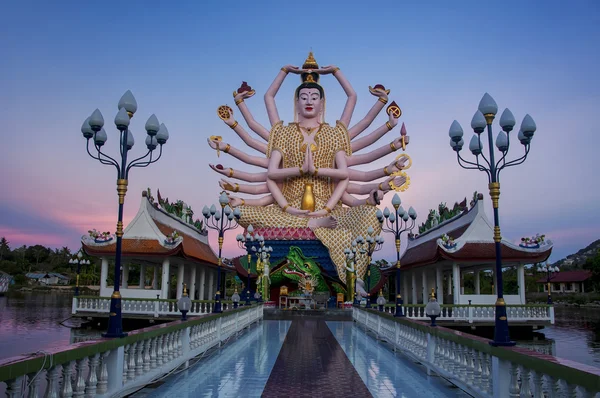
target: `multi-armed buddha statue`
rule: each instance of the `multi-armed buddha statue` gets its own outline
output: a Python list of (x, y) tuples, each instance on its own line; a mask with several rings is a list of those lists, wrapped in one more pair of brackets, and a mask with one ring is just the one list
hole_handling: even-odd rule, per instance
[[(379, 84), (368, 89), (377, 100), (365, 117), (353, 126), (349, 127), (357, 99), (356, 93), (340, 69), (334, 66), (319, 67), (311, 52), (301, 68), (289, 65), (282, 68), (264, 96), (268, 117), (271, 125), (268, 130), (255, 120), (244, 101), (256, 93), (245, 83), (234, 93), (235, 103), (249, 128), (264, 141), (252, 137), (234, 118), (232, 109), (222, 105), (218, 110), (219, 117), (250, 147), (266, 155), (265, 157), (252, 156), (223, 141), (221, 137), (213, 136), (207, 141), (213, 149), (227, 153), (245, 163), (263, 168), (263, 172), (253, 173), (211, 164), (212, 169), (226, 177), (255, 184), (236, 183), (222, 178), (221, 188), (231, 192), (230, 201), (231, 207), (241, 207), (242, 216), (239, 222), (241, 226), (275, 230), (306, 229), (311, 236), (324, 244), (337, 271), (338, 280), (345, 284), (346, 276), (346, 259), (343, 251), (359, 236), (367, 236), (369, 226), (378, 234), (382, 228), (376, 216), (377, 205), (385, 193), (393, 189), (402, 191), (408, 187), (409, 179), (401, 169), (410, 167), (410, 158), (403, 153), (385, 167), (367, 171), (360, 171), (352, 167), (373, 162), (399, 149), (404, 150), (409, 140), (403, 125), (400, 134), (390, 142), (370, 152), (355, 154), (361, 150), (372, 145), (395, 127), (401, 114), (400, 108), (393, 101), (387, 108), (389, 119), (381, 126), (362, 138), (356, 138), (368, 128), (387, 103), (389, 91)], [(341, 116), (333, 126), (325, 122), (326, 95), (318, 80), (325, 75), (333, 75), (346, 93), (347, 100)], [(280, 118), (274, 98), (288, 74), (298, 74), (302, 82), (296, 89), (294, 99), (294, 122), (285, 125)], [(357, 261), (358, 278), (365, 274), (367, 258)], [(263, 195), (259, 197), (239, 197), (234, 194)], [(368, 195), (364, 200), (353, 195)], [(383, 182), (373, 182), (381, 178)]]

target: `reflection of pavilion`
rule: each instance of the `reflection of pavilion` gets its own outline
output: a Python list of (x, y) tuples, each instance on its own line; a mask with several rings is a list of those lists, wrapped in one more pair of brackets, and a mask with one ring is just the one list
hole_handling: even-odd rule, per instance
[[(122, 255), (123, 261), (121, 292), (123, 298), (165, 299), (174, 297), (181, 298), (184, 282), (188, 286), (190, 297), (209, 300), (214, 298), (218, 258), (209, 246), (206, 228), (199, 229), (193, 224), (184, 204), (181, 217), (165, 211), (164, 203), (158, 204), (144, 191), (138, 213), (124, 231)], [(112, 286), (107, 286), (109, 259), (113, 259), (116, 247), (114, 239), (101, 243), (88, 236), (83, 236), (82, 241), (84, 250), (90, 255), (102, 258), (100, 297), (109, 297), (113, 292)], [(138, 286), (130, 286), (128, 282), (131, 264), (137, 264), (141, 275), (145, 275), (148, 268), (154, 269), (150, 285), (146, 287), (145, 278), (141, 278)], [(175, 267), (177, 271), (176, 293), (170, 292), (170, 279)]]
[[(481, 193), (471, 209), (443, 222), (414, 238), (409, 238), (407, 249), (401, 258), (402, 280), (403, 284), (401, 291), (406, 304), (426, 303), (432, 288), (436, 289), (436, 294), (440, 301), (447, 304), (494, 304), (496, 300), (495, 290), (490, 294), (481, 294), (480, 271), (495, 271), (495, 250), (493, 224), (489, 221), (484, 212)], [(502, 255), (503, 267), (517, 267), (519, 291), (516, 295), (503, 294), (507, 304), (525, 304), (525, 280), (524, 265), (544, 261), (550, 256), (552, 245), (548, 244), (535, 248), (525, 248), (502, 239)], [(474, 294), (465, 294), (463, 279), (466, 273), (474, 273)], [(453, 244), (448, 244), (440, 239), (444, 234), (453, 239)], [(387, 274), (395, 272), (395, 267), (386, 269)]]

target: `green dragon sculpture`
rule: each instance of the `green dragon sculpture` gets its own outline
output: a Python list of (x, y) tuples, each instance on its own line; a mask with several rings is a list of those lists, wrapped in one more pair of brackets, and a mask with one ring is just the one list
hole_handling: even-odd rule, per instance
[(317, 263), (311, 258), (304, 255), (299, 247), (291, 246), (286, 257), (287, 263), (271, 273), (271, 285), (280, 285), (285, 284), (286, 279), (298, 283), (305, 274), (309, 274), (315, 282), (314, 292), (329, 292), (333, 289), (335, 293), (345, 293), (343, 286), (335, 282), (331, 283), (331, 287), (326, 281)]

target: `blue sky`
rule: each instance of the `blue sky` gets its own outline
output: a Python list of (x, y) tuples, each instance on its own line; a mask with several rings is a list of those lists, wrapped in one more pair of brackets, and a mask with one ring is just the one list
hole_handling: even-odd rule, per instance
[[(545, 233), (555, 242), (554, 261), (600, 238), (600, 217), (596, 209), (600, 195), (594, 161), (599, 142), (595, 120), (600, 102), (598, 69), (600, 33), (600, 3), (592, 1), (555, 2), (551, 1), (459, 2), (360, 2), (288, 3), (271, 1), (223, 2), (23, 2), (5, 4), (0, 19), (0, 118), (3, 122), (0, 150), (3, 189), (0, 193), (0, 236), (7, 236), (13, 246), (39, 243), (76, 248), (81, 235), (91, 228), (115, 230), (117, 202), (114, 171), (87, 156), (79, 129), (82, 122), (96, 107), (102, 111), (108, 126), (107, 152), (117, 154), (117, 133), (112, 124), (119, 98), (129, 88), (140, 105), (131, 125), (137, 142), (132, 153), (143, 154), (144, 122), (152, 112), (169, 127), (171, 137), (158, 164), (132, 171), (125, 209), (126, 223), (136, 214), (142, 189), (149, 187), (172, 199), (184, 199), (197, 211), (218, 199), (218, 176), (208, 168), (208, 162), (241, 168), (243, 164), (223, 155), (218, 159), (205, 143), (209, 135), (219, 135), (241, 149), (244, 144), (215, 116), (218, 105), (232, 103), (231, 92), (246, 80), (258, 93), (246, 102), (259, 122), (268, 126), (262, 96), (283, 64), (301, 64), (311, 48), (319, 64), (340, 66), (360, 97), (353, 120), (358, 122), (374, 102), (366, 87), (380, 82), (392, 90), (390, 97), (400, 104), (411, 141), (408, 151), (413, 160), (410, 189), (402, 195), (403, 204), (415, 206), (423, 222), (428, 210), (441, 202), (453, 203), (478, 191), (488, 193), (484, 173), (461, 169), (448, 145), (448, 129), (454, 118), (461, 122), (469, 139), (468, 125), (482, 95), (489, 91), (502, 110), (510, 107), (519, 122), (529, 112), (538, 126), (528, 161), (501, 174), (501, 226), (504, 237), (514, 241), (536, 233)], [(327, 92), (327, 121), (339, 118), (344, 102), (344, 93), (332, 77), (321, 80)], [(282, 119), (290, 121), (296, 76), (289, 76), (276, 99)], [(233, 232), (225, 255), (237, 255)], [(393, 258), (392, 244), (379, 255)], [(377, 168), (390, 162), (389, 157), (371, 166)], [(383, 114), (373, 123), (373, 128), (385, 122)], [(513, 145), (512, 156), (520, 155), (520, 145)]]

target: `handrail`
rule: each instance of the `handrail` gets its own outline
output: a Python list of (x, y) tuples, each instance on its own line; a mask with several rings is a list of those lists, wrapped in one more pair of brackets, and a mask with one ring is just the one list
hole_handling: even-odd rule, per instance
[[(526, 397), (530, 390), (530, 383), (536, 388), (542, 389), (541, 379), (545, 377), (549, 382), (551, 390), (562, 388), (568, 389), (569, 396), (588, 396), (583, 393), (600, 393), (600, 369), (568, 360), (544, 354), (522, 347), (495, 347), (490, 345), (487, 339), (440, 326), (432, 327), (427, 323), (407, 318), (399, 318), (383, 312), (354, 307), (353, 314), (356, 321), (363, 324), (380, 336), (384, 335), (393, 344), (417, 357), (428, 369), (444, 376), (449, 376), (462, 388), (474, 391), (483, 396), (498, 397), (518, 396), (522, 391)], [(481, 356), (486, 357), (491, 369), (489, 380), (482, 377)], [(473, 389), (468, 385), (475, 380), (482, 390)], [(577, 390), (583, 388), (587, 391), (577, 395)], [(389, 331), (389, 327), (394, 327), (396, 331)], [(479, 365), (479, 374), (474, 377)], [(409, 341), (407, 345), (403, 340)]]

